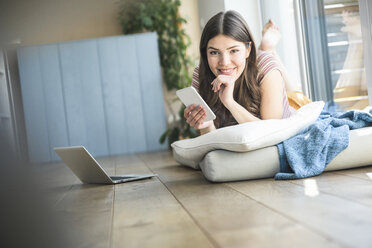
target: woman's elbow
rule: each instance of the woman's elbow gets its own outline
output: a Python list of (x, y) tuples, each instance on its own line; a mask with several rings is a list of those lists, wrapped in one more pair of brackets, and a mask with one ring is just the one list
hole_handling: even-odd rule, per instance
[(271, 111), (267, 113), (261, 113), (261, 118), (262, 120), (275, 119), (282, 119), (283, 113), (282, 109), (277, 111)]

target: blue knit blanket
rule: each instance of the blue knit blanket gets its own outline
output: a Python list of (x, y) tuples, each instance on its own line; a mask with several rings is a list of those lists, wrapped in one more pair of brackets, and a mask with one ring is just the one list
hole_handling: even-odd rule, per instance
[(296, 179), (309, 177), (318, 175), (322, 173), (327, 165), (342, 151), (347, 148), (349, 141), (349, 130), (372, 126), (372, 109), (364, 112), (353, 110), (345, 112), (335, 112), (331, 113), (323, 110), (316, 122), (298, 134), (286, 140), (281, 143), (277, 144), (280, 160), (280, 172), (275, 175), (275, 179)]

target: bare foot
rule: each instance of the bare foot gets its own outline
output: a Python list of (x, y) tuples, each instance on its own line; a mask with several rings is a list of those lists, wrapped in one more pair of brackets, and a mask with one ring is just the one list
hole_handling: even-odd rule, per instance
[(264, 26), (262, 32), (262, 38), (261, 43), (259, 48), (264, 51), (271, 51), (275, 50), (275, 48), (278, 42), (280, 41), (281, 37), (281, 32), (280, 34), (279, 29), (273, 22), (271, 18)]
[(361, 39), (362, 34), (361, 33), (360, 17), (352, 13), (345, 11), (342, 13), (343, 23), (345, 26), (344, 25), (341, 29), (342, 32), (348, 33), (349, 37), (349, 39)]

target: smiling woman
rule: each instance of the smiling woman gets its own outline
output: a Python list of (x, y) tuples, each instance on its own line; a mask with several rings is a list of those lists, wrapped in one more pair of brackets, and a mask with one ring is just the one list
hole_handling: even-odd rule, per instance
[(265, 26), (263, 38), (264, 44), (260, 45), (261, 50), (256, 50), (256, 46), (248, 26), (240, 14), (234, 11), (219, 12), (209, 20), (202, 33), (200, 44), (200, 66), (194, 69), (193, 80), (193, 85), (213, 110), (217, 117), (215, 121), (205, 121), (205, 109), (191, 106), (185, 109), (184, 114), (187, 122), (203, 134), (218, 128), (253, 121), (268, 119), (280, 119), (289, 117), (293, 111), (289, 105), (286, 93), (283, 73), (279, 62), (270, 50), (274, 47), (279, 39), (277, 27), (271, 21)]

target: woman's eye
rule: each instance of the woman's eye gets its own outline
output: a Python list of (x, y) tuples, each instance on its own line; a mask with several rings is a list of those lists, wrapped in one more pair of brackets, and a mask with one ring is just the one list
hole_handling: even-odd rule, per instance
[(209, 54), (212, 55), (217, 55), (219, 53), (216, 51), (210, 51)]
[(238, 49), (235, 49), (231, 50), (231, 53), (238, 53), (240, 51)]

